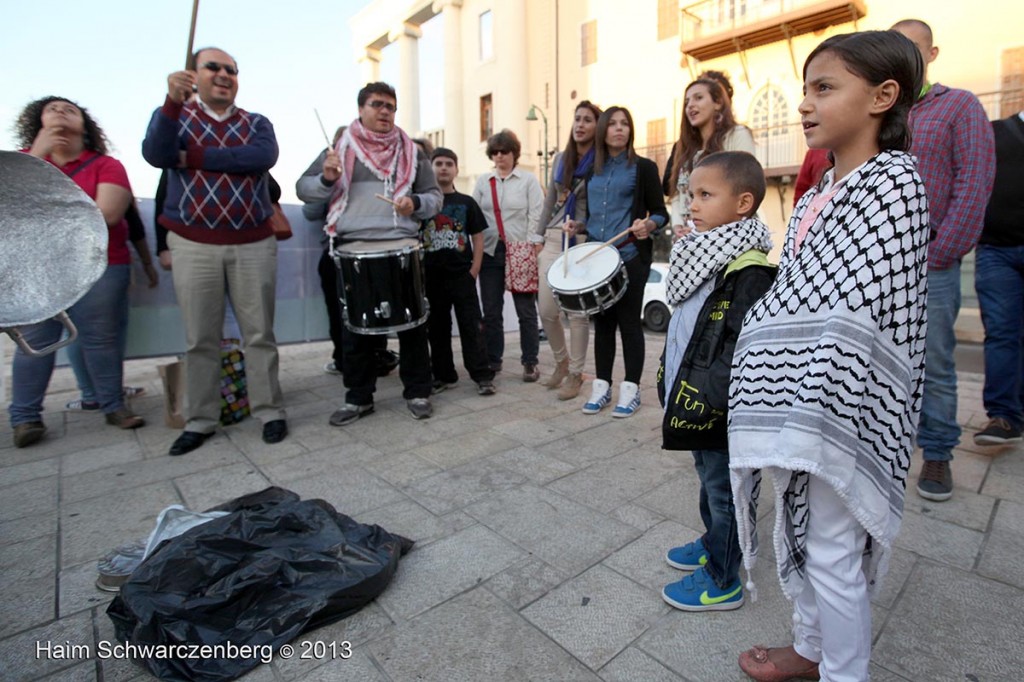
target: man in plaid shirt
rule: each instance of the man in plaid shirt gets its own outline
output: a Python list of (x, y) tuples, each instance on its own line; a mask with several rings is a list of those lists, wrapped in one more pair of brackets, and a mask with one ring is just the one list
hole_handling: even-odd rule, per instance
[(994, 138), (986, 113), (975, 96), (969, 92), (927, 82), (927, 67), (938, 55), (930, 27), (921, 20), (909, 19), (896, 23), (893, 28), (912, 40), (921, 52), (926, 69), (924, 89), (909, 116), (913, 138), (911, 153), (916, 157), (918, 170), (925, 184), (929, 206), (931, 237), (928, 256), (928, 327), (926, 343), (926, 372), (918, 441), (923, 453), (924, 463), (917, 485), (918, 495), (935, 502), (951, 498), (953, 486), (950, 464), (953, 449), (959, 442), (961, 430), (957, 422), (957, 388), (954, 358), (956, 342), (954, 326), (960, 307), (960, 260), (978, 243), (995, 174)]

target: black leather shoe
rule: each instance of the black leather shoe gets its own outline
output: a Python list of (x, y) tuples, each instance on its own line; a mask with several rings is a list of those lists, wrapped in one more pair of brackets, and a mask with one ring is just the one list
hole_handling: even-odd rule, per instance
[(284, 440), (288, 434), (288, 429), (286, 421), (282, 419), (267, 422), (263, 425), (262, 438), (265, 443), (270, 444), (275, 444)]
[(203, 433), (188, 431), (183, 431), (181, 435), (174, 441), (169, 451), (169, 456), (177, 456), (184, 455), (200, 447), (207, 439), (213, 435), (212, 433)]

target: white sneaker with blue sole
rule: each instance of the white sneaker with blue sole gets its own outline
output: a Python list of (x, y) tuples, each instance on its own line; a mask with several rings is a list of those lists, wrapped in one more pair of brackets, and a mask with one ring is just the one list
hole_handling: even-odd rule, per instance
[(618, 418), (626, 418), (631, 416), (640, 408), (640, 389), (637, 383), (629, 382), (622, 382), (620, 388), (618, 401), (613, 411), (612, 416)]
[(611, 389), (609, 381), (594, 379), (591, 396), (581, 409), (584, 414), (596, 414), (611, 403)]

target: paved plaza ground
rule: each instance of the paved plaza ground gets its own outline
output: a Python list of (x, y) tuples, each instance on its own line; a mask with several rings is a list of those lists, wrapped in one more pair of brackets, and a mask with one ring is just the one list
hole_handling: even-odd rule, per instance
[[(124, 681), (151, 678), (124, 660), (57, 660), (36, 656), (38, 641), (90, 645), (114, 639), (106, 609), (112, 595), (95, 589), (96, 562), (108, 549), (148, 534), (159, 511), (172, 503), (199, 510), (274, 484), (331, 503), (341, 512), (416, 540), (393, 582), (379, 599), (346, 620), (307, 634), (305, 641), (351, 641), (353, 656), (347, 660), (277, 660), (246, 675), (247, 682), (572, 680), (729, 682), (747, 679), (735, 664), (738, 653), (754, 644), (789, 644), (791, 609), (779, 591), (769, 542), (754, 574), (760, 598), (731, 613), (692, 614), (673, 610), (660, 599), (661, 586), (681, 576), (663, 562), (664, 550), (699, 535), (698, 482), (689, 453), (660, 450), (660, 413), (652, 381), (664, 337), (648, 334), (643, 408), (631, 420), (581, 414), (580, 401), (558, 402), (553, 391), (519, 380), (516, 336), (510, 335), (497, 395), (479, 398), (468, 379), (434, 399), (435, 417), (415, 422), (407, 412), (396, 375), (379, 381), (375, 413), (344, 429), (329, 426), (328, 417), (343, 401), (342, 379), (323, 374), (327, 343), (282, 347), (280, 367), (291, 434), (281, 445), (266, 446), (253, 419), (227, 429), (184, 458), (165, 454), (178, 432), (164, 426), (158, 360), (128, 361), (125, 382), (148, 389), (131, 406), (148, 420), (147, 427), (127, 433), (106, 425), (100, 414), (63, 412), (64, 402), (77, 396), (69, 369), (56, 371), (44, 415), (50, 434), (38, 446), (14, 450), (6, 422), (0, 430), (0, 680)], [(957, 490), (948, 503), (929, 503), (908, 491), (905, 517), (886, 584), (874, 600), (873, 681), (988, 682), (1024, 680), (1024, 457), (1019, 449), (977, 448), (970, 437), (984, 422), (980, 374), (960, 374), (960, 422), (966, 429), (953, 466)], [(551, 371), (551, 352), (542, 343), (542, 371)], [(762, 505), (762, 538), (774, 511)]]

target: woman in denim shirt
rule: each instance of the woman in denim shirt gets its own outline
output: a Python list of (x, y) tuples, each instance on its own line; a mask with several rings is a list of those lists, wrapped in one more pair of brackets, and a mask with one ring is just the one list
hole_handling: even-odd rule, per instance
[(643, 369), (645, 346), (641, 320), (643, 296), (652, 258), (651, 233), (665, 225), (668, 219), (656, 166), (652, 161), (636, 155), (633, 148), (634, 132), (632, 117), (627, 109), (614, 105), (599, 116), (595, 138), (594, 173), (587, 185), (588, 220), (585, 227), (567, 220), (566, 230), (586, 232), (589, 241), (605, 242), (628, 228), (630, 232), (614, 243), (622, 258), (628, 277), (627, 291), (615, 305), (593, 316), (595, 328), (594, 344), (596, 375), (591, 396), (581, 410), (586, 414), (595, 414), (611, 403), (611, 383), (616, 347), (615, 333), (618, 328), (622, 340), (625, 375), (613, 413), (613, 417), (630, 417), (640, 406), (639, 384)]

